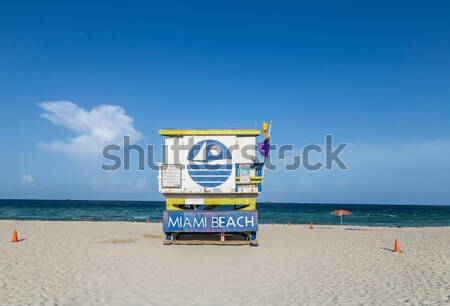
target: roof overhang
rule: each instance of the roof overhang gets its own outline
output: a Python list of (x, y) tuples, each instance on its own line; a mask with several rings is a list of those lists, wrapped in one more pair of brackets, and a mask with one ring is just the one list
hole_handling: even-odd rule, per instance
[(193, 135), (235, 135), (256, 136), (260, 135), (260, 130), (256, 129), (160, 129), (158, 134), (165, 136), (170, 136)]

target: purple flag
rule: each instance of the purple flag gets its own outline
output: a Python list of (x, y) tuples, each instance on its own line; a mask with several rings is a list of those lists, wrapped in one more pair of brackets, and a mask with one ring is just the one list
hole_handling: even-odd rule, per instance
[(258, 150), (261, 155), (265, 157), (268, 157), (270, 147), (270, 143), (269, 140), (265, 139), (262, 143), (258, 143)]

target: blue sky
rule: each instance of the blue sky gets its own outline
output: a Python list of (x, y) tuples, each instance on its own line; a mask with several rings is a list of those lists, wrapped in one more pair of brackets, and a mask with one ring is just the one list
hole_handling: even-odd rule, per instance
[(158, 200), (156, 173), (150, 170), (107, 173), (100, 170), (101, 160), (96, 151), (101, 144), (98, 127), (111, 127), (107, 136), (116, 139), (123, 133), (131, 133), (138, 144), (162, 144), (158, 128), (196, 128), (257, 127), (265, 120), (273, 120), (272, 141), (277, 144), (293, 144), (298, 152), (309, 143), (324, 144), (325, 134), (333, 134), (335, 143), (349, 143), (342, 156), (349, 169), (345, 171), (333, 170), (284, 172), (281, 161), (273, 160), (282, 167), (267, 173), (261, 200), (304, 202), (450, 204), (450, 33), (449, 4), (445, 1), (375, 1), (371, 2), (351, 1), (304, 3), (282, 2), (213, 2), (207, 1), (158, 3), (121, 1), (70, 2), (23, 2), (0, 3), (0, 125), (3, 143), (0, 149), (0, 198), (44, 198)]

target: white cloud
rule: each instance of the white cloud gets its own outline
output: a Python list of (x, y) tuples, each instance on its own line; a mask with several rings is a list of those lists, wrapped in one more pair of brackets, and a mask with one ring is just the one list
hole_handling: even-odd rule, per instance
[(33, 185), (35, 180), (31, 174), (22, 174), (20, 178), (20, 185), (25, 187)]
[(73, 155), (87, 154), (101, 156), (103, 147), (108, 144), (119, 144), (123, 141), (123, 136), (130, 136), (130, 141), (137, 141), (142, 137), (141, 133), (134, 128), (134, 119), (126, 114), (125, 110), (121, 106), (107, 105), (95, 106), (92, 110), (88, 111), (69, 101), (55, 101), (53, 102), (44, 102), (36, 104), (41, 108), (47, 112), (41, 114), (41, 117), (46, 119), (58, 126), (64, 127), (77, 134), (76, 136), (65, 141), (55, 141), (48, 143), (40, 142), (39, 145), (57, 151)]

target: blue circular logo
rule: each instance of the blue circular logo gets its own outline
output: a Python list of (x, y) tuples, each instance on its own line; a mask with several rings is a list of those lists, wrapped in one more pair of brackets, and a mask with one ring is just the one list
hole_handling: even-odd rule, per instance
[(224, 183), (229, 177), (232, 171), (231, 154), (227, 147), (221, 142), (214, 140), (205, 140), (197, 143), (188, 151), (188, 164), (187, 166), (188, 172), (193, 181), (203, 187), (209, 187), (211, 188), (216, 187)]

